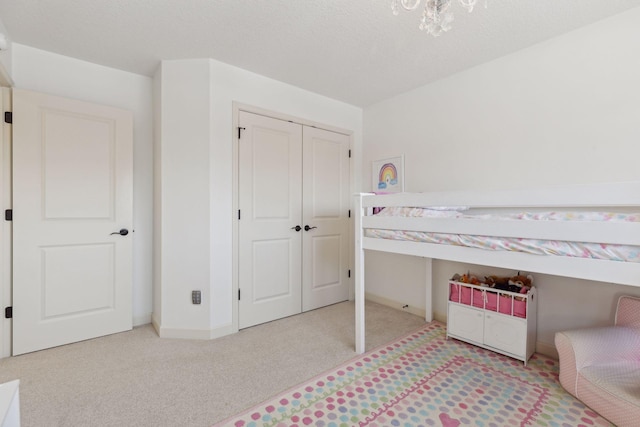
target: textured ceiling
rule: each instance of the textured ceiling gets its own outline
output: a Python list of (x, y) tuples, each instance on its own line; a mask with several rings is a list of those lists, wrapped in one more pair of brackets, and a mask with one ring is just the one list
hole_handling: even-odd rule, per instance
[(116, 68), (152, 76), (161, 59), (212, 58), (351, 104), (363, 107), (479, 64), (527, 47), (544, 40), (640, 5), (640, 0), (488, 0), (488, 9), (479, 4), (471, 15), (456, 2), (451, 6), (455, 16), (452, 30), (436, 39), (418, 29), (420, 11), (404, 12), (399, 16), (392, 16), (389, 0), (0, 0), (0, 18), (14, 42)]

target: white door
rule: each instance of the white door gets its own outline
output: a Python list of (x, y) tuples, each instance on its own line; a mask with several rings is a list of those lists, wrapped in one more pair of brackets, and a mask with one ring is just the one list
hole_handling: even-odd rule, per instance
[(132, 322), (132, 115), (128, 111), (22, 90), (13, 91), (13, 355), (20, 354), (131, 329)]
[(349, 212), (350, 194), (349, 136), (321, 129), (304, 126), (303, 131), (303, 248), (303, 312), (347, 300), (349, 295)]
[(301, 244), (302, 232), (295, 227), (301, 227), (302, 191), (302, 130), (300, 125), (245, 112), (239, 112), (239, 126), (244, 128), (239, 141), (239, 283), (240, 292), (239, 311), (239, 327), (244, 328), (301, 312)]
[(239, 328), (243, 328), (335, 303), (348, 300), (349, 224), (349, 196), (350, 180), (349, 157), (349, 138), (341, 134), (246, 112), (239, 112), (239, 125), (242, 129), (239, 145), (239, 291)]

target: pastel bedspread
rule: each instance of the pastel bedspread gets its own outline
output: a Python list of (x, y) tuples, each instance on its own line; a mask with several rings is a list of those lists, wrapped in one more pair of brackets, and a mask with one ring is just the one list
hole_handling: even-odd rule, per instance
[[(510, 238), (474, 235), (468, 235), (380, 229), (367, 229), (364, 236), (369, 237), (462, 246), (495, 251), (514, 251), (534, 254), (563, 256), (598, 259), (640, 263), (640, 246), (617, 245), (598, 243), (544, 240), (525, 238)], [(449, 209), (434, 209), (403, 207), (388, 207), (376, 214), (380, 216), (420, 217), (427, 218), (449, 218), (507, 220), (538, 221), (601, 221), (640, 222), (640, 214), (632, 213), (563, 211), (545, 212), (527, 212), (496, 214), (480, 214), (472, 215), (464, 211)]]

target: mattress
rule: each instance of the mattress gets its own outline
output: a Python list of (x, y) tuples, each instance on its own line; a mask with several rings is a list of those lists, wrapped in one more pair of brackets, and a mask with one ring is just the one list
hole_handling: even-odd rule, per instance
[[(365, 237), (461, 246), (496, 251), (513, 251), (531, 254), (563, 256), (640, 263), (640, 246), (616, 245), (586, 242), (544, 240), (525, 238), (510, 238), (475, 235), (467, 235), (380, 229), (365, 229)], [(434, 218), (450, 218), (506, 220), (539, 221), (609, 221), (640, 222), (640, 213), (593, 212), (571, 211), (501, 213), (497, 214), (471, 214), (463, 209), (438, 208), (434, 209), (402, 207), (388, 207), (379, 211), (376, 215), (385, 216)]]

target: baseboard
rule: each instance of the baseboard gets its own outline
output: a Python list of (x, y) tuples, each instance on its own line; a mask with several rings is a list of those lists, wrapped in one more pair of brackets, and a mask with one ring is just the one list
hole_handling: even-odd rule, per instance
[(152, 316), (151, 312), (141, 316), (134, 316), (133, 319), (133, 327), (141, 326), (147, 324), (152, 323)]
[[(408, 306), (410, 307), (402, 308), (406, 304), (400, 302), (373, 294), (365, 293), (365, 299), (388, 307), (396, 309), (400, 311), (407, 312), (418, 316), (424, 318), (426, 317), (426, 310), (420, 308), (414, 307)], [(434, 310), (433, 313), (433, 319), (442, 323), (446, 323), (447, 318), (446, 313), (442, 313)]]
[(560, 359), (556, 348), (555, 345), (546, 343), (537, 340), (536, 345), (536, 352), (554, 359), (556, 360)]
[(373, 294), (369, 293), (365, 293), (365, 300), (367, 300), (386, 306), (405, 312), (406, 312), (425, 318), (426, 312), (423, 308), (409, 306), (405, 308), (405, 304), (400, 302)]
[(446, 313), (442, 313), (434, 310), (433, 315), (433, 319), (446, 325), (447, 321), (447, 315)]
[(231, 324), (226, 325), (219, 328), (211, 329), (193, 329), (171, 328), (161, 326), (154, 320), (152, 323), (156, 331), (161, 338), (184, 339), (208, 340), (222, 337), (237, 332)]
[(155, 314), (152, 313), (151, 322), (152, 325), (158, 335), (159, 337), (160, 335), (160, 323), (155, 315)]

